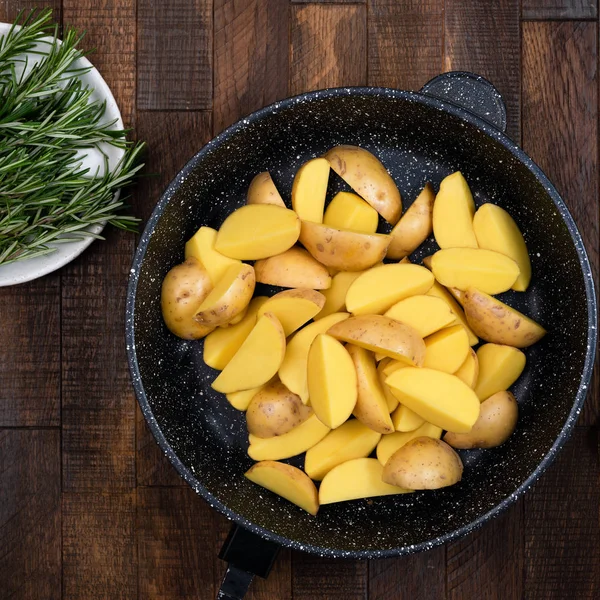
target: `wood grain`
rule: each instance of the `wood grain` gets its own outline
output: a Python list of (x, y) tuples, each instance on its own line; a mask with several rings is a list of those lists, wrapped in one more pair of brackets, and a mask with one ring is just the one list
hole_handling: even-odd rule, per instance
[(289, 51), (289, 8), (286, 2), (279, 0), (215, 0), (214, 13), (214, 133), (218, 133), (238, 119), (262, 107), (288, 95)]
[(361, 4), (367, 2), (367, 0), (291, 0), (292, 3), (303, 4), (313, 3), (318, 4), (318, 3), (325, 4)]
[(370, 0), (368, 20), (368, 85), (390, 87), (413, 90), (418, 90), (430, 79), (439, 74), (442, 68), (443, 56), (444, 0)]
[(589, 19), (597, 17), (597, 0), (523, 0), (522, 15), (524, 19)]
[(557, 461), (538, 482), (532, 492), (525, 495), (525, 597), (529, 600), (547, 600), (567, 598), (588, 599), (597, 598), (600, 587), (600, 518), (599, 437), (597, 427), (591, 428), (577, 427), (572, 438), (558, 456)]
[[(573, 216), (583, 237), (592, 266), (595, 282), (599, 283), (599, 253), (598, 154), (598, 140), (597, 129), (598, 109), (597, 48), (598, 32), (596, 24), (588, 22), (528, 22), (523, 24), (523, 147), (541, 167), (557, 187)], [(580, 420), (581, 424), (594, 425), (600, 415), (600, 401), (598, 369), (596, 368), (593, 383)]]
[(350, 5), (311, 5), (294, 5), (291, 10), (291, 31), (290, 94), (297, 94), (307, 91), (328, 87), (362, 85), (367, 82), (367, 59), (366, 10), (364, 6)]
[(153, 0), (137, 0), (137, 108), (157, 110), (165, 109), (174, 110), (208, 109), (212, 108), (212, 0), (171, 0), (167, 2), (157, 2)]
[(57, 600), (61, 598), (61, 511), (60, 488), (60, 432), (56, 430), (0, 430), (0, 599)]
[(11, 0), (0, 3), (0, 22), (14, 22), (21, 11), (39, 10), (47, 8), (51, 8), (53, 12), (53, 17), (60, 25), (61, 17), (62, 0)]
[(508, 133), (515, 140), (520, 140), (520, 0), (498, 0), (494, 2), (481, 2), (477, 0), (446, 0), (445, 19), (445, 57), (444, 70), (467, 70), (483, 76), (490, 80), (500, 91), (508, 108)]

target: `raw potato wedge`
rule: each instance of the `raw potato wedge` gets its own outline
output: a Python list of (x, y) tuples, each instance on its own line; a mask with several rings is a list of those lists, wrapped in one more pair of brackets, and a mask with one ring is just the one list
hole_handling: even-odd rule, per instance
[(377, 445), (382, 436), (357, 420), (350, 420), (328, 434), (325, 438), (306, 452), (304, 468), (310, 478), (319, 481), (332, 469), (342, 463), (358, 458), (368, 457)]
[(347, 272), (341, 271), (333, 276), (331, 283), (331, 287), (323, 291), (325, 298), (325, 304), (320, 312), (316, 315), (315, 320), (320, 319), (333, 313), (345, 310), (345, 302), (347, 291), (353, 281), (361, 275), (362, 271), (354, 272)]
[(305, 405), (309, 399), (307, 376), (308, 353), (312, 343), (319, 334), (326, 333), (331, 326), (349, 317), (349, 313), (334, 313), (314, 323), (309, 324), (292, 337), (286, 348), (285, 357), (279, 369), (279, 377), (289, 390), (300, 396)]
[(246, 411), (252, 400), (255, 395), (267, 385), (273, 382), (276, 378), (272, 378), (270, 381), (263, 385), (258, 387), (226, 394), (226, 398), (231, 405), (238, 410), (242, 411)]
[(368, 458), (358, 458), (341, 464), (334, 468), (325, 475), (319, 489), (319, 500), (321, 505), (373, 497), (409, 493), (409, 490), (384, 483), (382, 479), (383, 473), (383, 467), (376, 459)]
[(371, 352), (349, 343), (346, 348), (352, 359), (356, 371), (358, 390), (357, 399), (353, 414), (358, 420), (373, 430), (383, 434), (393, 432), (394, 428), (390, 416), (387, 403), (376, 369), (375, 361)]
[(323, 223), (323, 215), (330, 168), (328, 161), (323, 158), (315, 158), (305, 163), (297, 172), (295, 176), (292, 188), (292, 207), (300, 219), (317, 223)]
[(402, 259), (418, 248), (433, 231), (433, 209), (435, 198), (435, 194), (430, 183), (427, 183), (424, 188), (393, 229), (390, 235), (392, 239), (386, 255), (391, 259)]
[(498, 392), (506, 390), (516, 381), (521, 374), (526, 364), (525, 354), (516, 348), (510, 346), (487, 343), (481, 346), (477, 351), (477, 355), (479, 366), (479, 374), (475, 391), (481, 402)]
[(277, 372), (284, 358), (286, 347), (285, 335), (282, 327), (278, 320), (271, 313), (264, 313), (257, 321), (254, 327), (239, 349), (224, 369), (211, 385), (216, 391), (227, 394), (260, 386), (270, 380)]
[(466, 181), (460, 172), (456, 172), (446, 177), (441, 183), (439, 191), (435, 200), (433, 211), (433, 230), (436, 241), (441, 248), (457, 248), (462, 247), (477, 248), (478, 244), (473, 228), (473, 218), (475, 210), (472, 194)]
[(383, 316), (377, 315), (363, 315), (356, 317), (351, 317), (332, 326), (328, 331), (331, 336), (374, 352), (379, 352), (389, 357), (411, 365), (422, 366), (425, 355), (425, 345), (423, 340), (413, 328)]
[(331, 201), (325, 212), (323, 223), (333, 228), (351, 230), (369, 234), (374, 234), (377, 230), (379, 217), (377, 211), (356, 194), (345, 192), (338, 192)]
[(388, 364), (386, 361), (395, 362), (399, 361), (392, 361), (392, 359), (388, 357), (384, 357), (379, 363), (377, 367), (377, 372), (380, 383), (386, 400), (388, 412), (391, 413), (395, 410), (398, 405), (398, 401), (389, 388), (385, 382), (387, 376), (384, 371), (385, 366)]
[(524, 348), (530, 346), (540, 340), (546, 334), (546, 330), (533, 320), (518, 311), (487, 294), (474, 288), (468, 288), (462, 297), (467, 321), (475, 333), (488, 342), (513, 346), (519, 348)]
[(326, 268), (302, 248), (295, 246), (282, 253), (265, 259), (256, 261), (255, 265), (256, 281), (261, 283), (283, 287), (294, 288), (329, 289), (332, 280)]
[(212, 327), (227, 323), (246, 308), (252, 297), (255, 287), (255, 276), (253, 266), (243, 263), (239, 263), (229, 267), (223, 277), (199, 306), (194, 316), (194, 320), (198, 323)]
[(434, 255), (431, 255), (424, 257), (421, 262), (422, 262), (423, 266), (424, 266), (430, 270), (432, 269), (432, 256)]
[(454, 374), (471, 388), (474, 389), (477, 383), (479, 372), (479, 364), (477, 355), (473, 349), (469, 347), (469, 352), (465, 360), (459, 369)]
[(239, 260), (227, 257), (215, 250), (215, 243), (217, 235), (217, 231), (209, 227), (201, 227), (191, 239), (185, 244), (185, 258), (195, 257), (207, 271), (213, 286), (214, 287), (223, 277), (228, 268), (233, 265), (239, 264)]
[(392, 421), (395, 431), (400, 432), (411, 432), (422, 426), (426, 421), (416, 413), (403, 404), (399, 404), (392, 415)]
[(263, 172), (256, 175), (252, 180), (248, 189), (247, 196), (247, 204), (271, 204), (285, 208), (285, 204), (273, 181), (269, 172)]
[(437, 281), (443, 285), (464, 291), (471, 286), (490, 294), (497, 294), (509, 290), (516, 280), (519, 274), (519, 268), (515, 261), (504, 255), (490, 250), (469, 248), (449, 248), (435, 253), (432, 258), (432, 271)]
[(245, 477), (254, 483), (263, 487), (293, 503), (312, 515), (316, 515), (319, 508), (318, 492), (312, 480), (301, 470), (293, 466), (283, 463), (272, 461), (262, 461), (252, 466), (245, 474)]
[(325, 301), (325, 297), (320, 293), (312, 289), (302, 288), (282, 291), (269, 298), (260, 308), (258, 312), (259, 316), (267, 312), (274, 314), (280, 322), (284, 330), (286, 337), (298, 329), (317, 314), (323, 308)]
[(319, 419), (331, 429), (338, 427), (348, 419), (355, 407), (357, 400), (357, 374), (352, 360), (348, 352), (338, 340), (326, 334), (319, 334), (312, 343), (308, 354), (307, 373), (308, 389), (311, 406)]
[(531, 278), (531, 264), (527, 248), (521, 231), (509, 213), (500, 207), (487, 202), (481, 206), (475, 214), (473, 221), (473, 228), (480, 248), (491, 250), (504, 254), (514, 260), (519, 267), (520, 273), (512, 287), (516, 291), (524, 291), (528, 288)]
[(445, 302), (439, 298), (433, 296), (423, 295), (416, 295), (400, 301), (387, 310), (383, 315), (411, 326), (424, 338), (450, 325), (456, 321), (456, 317)]
[(480, 409), (480, 402), (475, 392), (459, 379), (453, 375), (431, 369), (407, 367), (394, 372), (385, 381), (399, 400), (400, 404), (405, 405), (428, 422), (445, 430), (460, 433), (469, 432), (478, 417)]
[(359, 233), (354, 231), (337, 229), (322, 224), (303, 221), (300, 234), (300, 241), (315, 259), (327, 267), (331, 267), (341, 271), (363, 271), (382, 261), (385, 256), (390, 240), (389, 235)]
[(333, 170), (352, 187), (354, 191), (368, 202), (384, 219), (393, 225), (397, 223), (402, 211), (402, 202), (400, 193), (394, 181), (379, 159), (365, 149), (356, 146), (343, 145), (332, 148), (324, 156), (329, 162)]
[(371, 269), (362, 274), (349, 287), (346, 298), (346, 308), (355, 315), (374, 314), (382, 314), (398, 302), (410, 296), (424, 294), (430, 289), (434, 281), (434, 277), (430, 271), (420, 266), (411, 264), (387, 264)]
[(386, 357), (385, 360), (390, 362), (385, 362), (383, 368), (382, 366), (382, 371), (385, 376), (386, 377), (400, 368), (404, 368), (408, 366), (408, 364), (395, 360)]
[(426, 352), (423, 366), (429, 368), (445, 372), (450, 374), (456, 372), (465, 361), (469, 353), (470, 348), (466, 331), (461, 325), (455, 325), (443, 329), (425, 338)]
[(221, 328), (228, 328), (241, 322), (246, 315), (249, 307), (248, 303), (241, 311), (228, 322), (222, 324), (218, 326)]
[(223, 370), (239, 349), (254, 327), (256, 323), (258, 311), (268, 299), (267, 297), (259, 296), (252, 299), (244, 317), (240, 322), (232, 326), (225, 328), (218, 328), (207, 336), (204, 342), (203, 355), (204, 362), (213, 369)]
[(400, 448), (413, 439), (420, 437), (430, 437), (434, 439), (440, 439), (442, 434), (443, 429), (425, 422), (422, 425), (413, 431), (407, 432), (398, 432), (383, 436), (377, 446), (377, 460), (384, 466), (392, 454), (393, 454)]
[(249, 457), (256, 461), (267, 460), (281, 460), (293, 457), (305, 452), (318, 443), (329, 433), (330, 429), (325, 425), (313, 414), (305, 421), (290, 431), (282, 435), (270, 438), (260, 438), (250, 434), (249, 439), (250, 444), (248, 450)]
[(294, 211), (270, 204), (253, 204), (243, 206), (230, 214), (225, 220), (218, 232), (215, 243), (215, 249), (227, 257), (243, 260), (257, 260), (283, 253), (294, 245), (298, 239), (300, 231), (300, 221)]

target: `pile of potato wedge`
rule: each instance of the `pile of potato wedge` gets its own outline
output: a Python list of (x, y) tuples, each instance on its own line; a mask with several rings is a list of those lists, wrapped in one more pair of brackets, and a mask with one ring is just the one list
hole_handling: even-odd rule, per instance
[[(531, 278), (531, 266), (524, 238), (512, 217), (500, 207), (487, 202), (477, 209), (464, 175), (457, 171), (442, 180), (437, 196), (429, 182), (403, 215), (401, 194), (382, 162), (367, 150), (353, 146), (339, 146), (304, 164), (295, 175), (289, 209), (268, 172), (258, 174), (249, 186), (246, 204), (229, 214), (218, 231), (204, 226), (185, 244), (185, 262), (170, 270), (163, 281), (161, 303), (165, 323), (172, 333), (185, 339), (204, 339), (203, 357), (207, 365), (220, 371), (211, 386), (246, 416), (250, 457), (257, 462), (245, 476), (314, 515), (322, 504), (450, 486), (462, 479), (463, 465), (455, 449), (490, 448), (502, 444), (516, 429), (519, 404), (509, 389), (525, 368), (524, 349), (541, 339), (547, 332), (537, 323), (493, 296), (511, 289), (525, 293)], [(432, 233), (440, 249), (417, 266), (408, 258)], [(333, 170), (353, 190), (336, 194), (326, 207), (327, 184)], [(270, 297), (254, 295), (256, 282), (288, 288)], [(305, 453), (304, 471), (280, 461)], [(381, 233), (380, 218), (391, 225), (391, 233)]]

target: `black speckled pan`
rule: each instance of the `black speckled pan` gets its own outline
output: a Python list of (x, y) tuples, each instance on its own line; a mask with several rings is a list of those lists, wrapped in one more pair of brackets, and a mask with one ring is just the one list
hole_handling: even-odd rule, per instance
[[(468, 73), (455, 73), (438, 76), (418, 94), (381, 88), (341, 88), (310, 93), (273, 104), (236, 123), (204, 147), (175, 178), (158, 203), (141, 238), (131, 272), (127, 310), (127, 345), (134, 385), (144, 416), (163, 451), (183, 478), (215, 508), (246, 529), (271, 542), (326, 556), (365, 558), (387, 557), (425, 550), (469, 532), (507, 507), (541, 475), (569, 436), (586, 397), (596, 346), (596, 310), (591, 270), (579, 232), (557, 191), (537, 166), (503, 132), (506, 124), (504, 103), (491, 84)], [(253, 463), (246, 455), (247, 439), (244, 417), (208, 385), (217, 374), (202, 361), (202, 342), (185, 342), (170, 334), (162, 323), (159, 304), (161, 280), (170, 268), (183, 260), (184, 243), (202, 224), (218, 228), (231, 211), (244, 203), (248, 184), (256, 173), (269, 169), (284, 198), (289, 199), (293, 175), (302, 163), (338, 144), (357, 144), (375, 153), (393, 175), (407, 207), (428, 180), (437, 187), (444, 176), (461, 169), (474, 193), (476, 203), (493, 202), (507, 208), (525, 234), (533, 265), (533, 282), (526, 294), (505, 294), (508, 301), (543, 324), (550, 332), (542, 342), (527, 350), (527, 368), (513, 389), (521, 406), (518, 429), (507, 443), (494, 450), (463, 452), (465, 474), (460, 484), (440, 491), (356, 501), (322, 507), (316, 518), (246, 480), (242, 475)], [(267, 572), (269, 567), (245, 564), (239, 555), (232, 561), (243, 569)], [(333, 174), (329, 194), (345, 185)], [(434, 249), (433, 242), (413, 257), (417, 260)], [(243, 593), (230, 590), (221, 597), (241, 597)]]

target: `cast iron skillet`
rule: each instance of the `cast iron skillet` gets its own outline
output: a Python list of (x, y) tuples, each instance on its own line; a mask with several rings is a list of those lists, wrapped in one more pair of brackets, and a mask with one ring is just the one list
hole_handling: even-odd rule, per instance
[[(241, 598), (254, 572), (266, 576), (279, 544), (325, 556), (364, 558), (390, 557), (425, 550), (467, 533), (505, 509), (541, 475), (569, 436), (584, 402), (591, 374), (596, 344), (596, 308), (591, 270), (579, 232), (555, 188), (536, 165), (504, 133), (507, 115), (501, 97), (490, 83), (469, 73), (450, 73), (435, 78), (418, 93), (379, 88), (343, 88), (312, 92), (273, 104), (234, 124), (197, 153), (168, 187), (151, 216), (138, 247), (131, 272), (127, 308), (127, 348), (135, 390), (145, 417), (158, 443), (178, 472), (208, 503), (242, 527), (234, 530), (222, 554), (231, 562), (220, 598)], [(159, 304), (161, 280), (172, 266), (182, 261), (184, 244), (202, 224), (218, 228), (230, 211), (244, 203), (248, 183), (256, 173), (269, 169), (284, 198), (289, 199), (293, 175), (302, 163), (338, 144), (357, 144), (378, 154), (394, 178), (408, 207), (428, 180), (437, 188), (443, 176), (460, 169), (473, 189), (476, 203), (494, 202), (508, 209), (526, 235), (533, 266), (533, 281), (526, 294), (505, 294), (510, 303), (542, 323), (550, 332), (542, 342), (527, 350), (527, 367), (514, 388), (520, 407), (519, 427), (507, 443), (494, 450), (461, 452), (466, 467), (462, 483), (440, 491), (356, 501), (322, 507), (316, 518), (246, 480), (242, 475), (253, 463), (246, 455), (247, 439), (244, 417), (208, 385), (217, 374), (202, 362), (202, 343), (183, 341), (170, 334), (162, 322)], [(345, 185), (333, 174), (328, 197)], [(433, 242), (412, 258), (417, 260), (434, 249)]]

